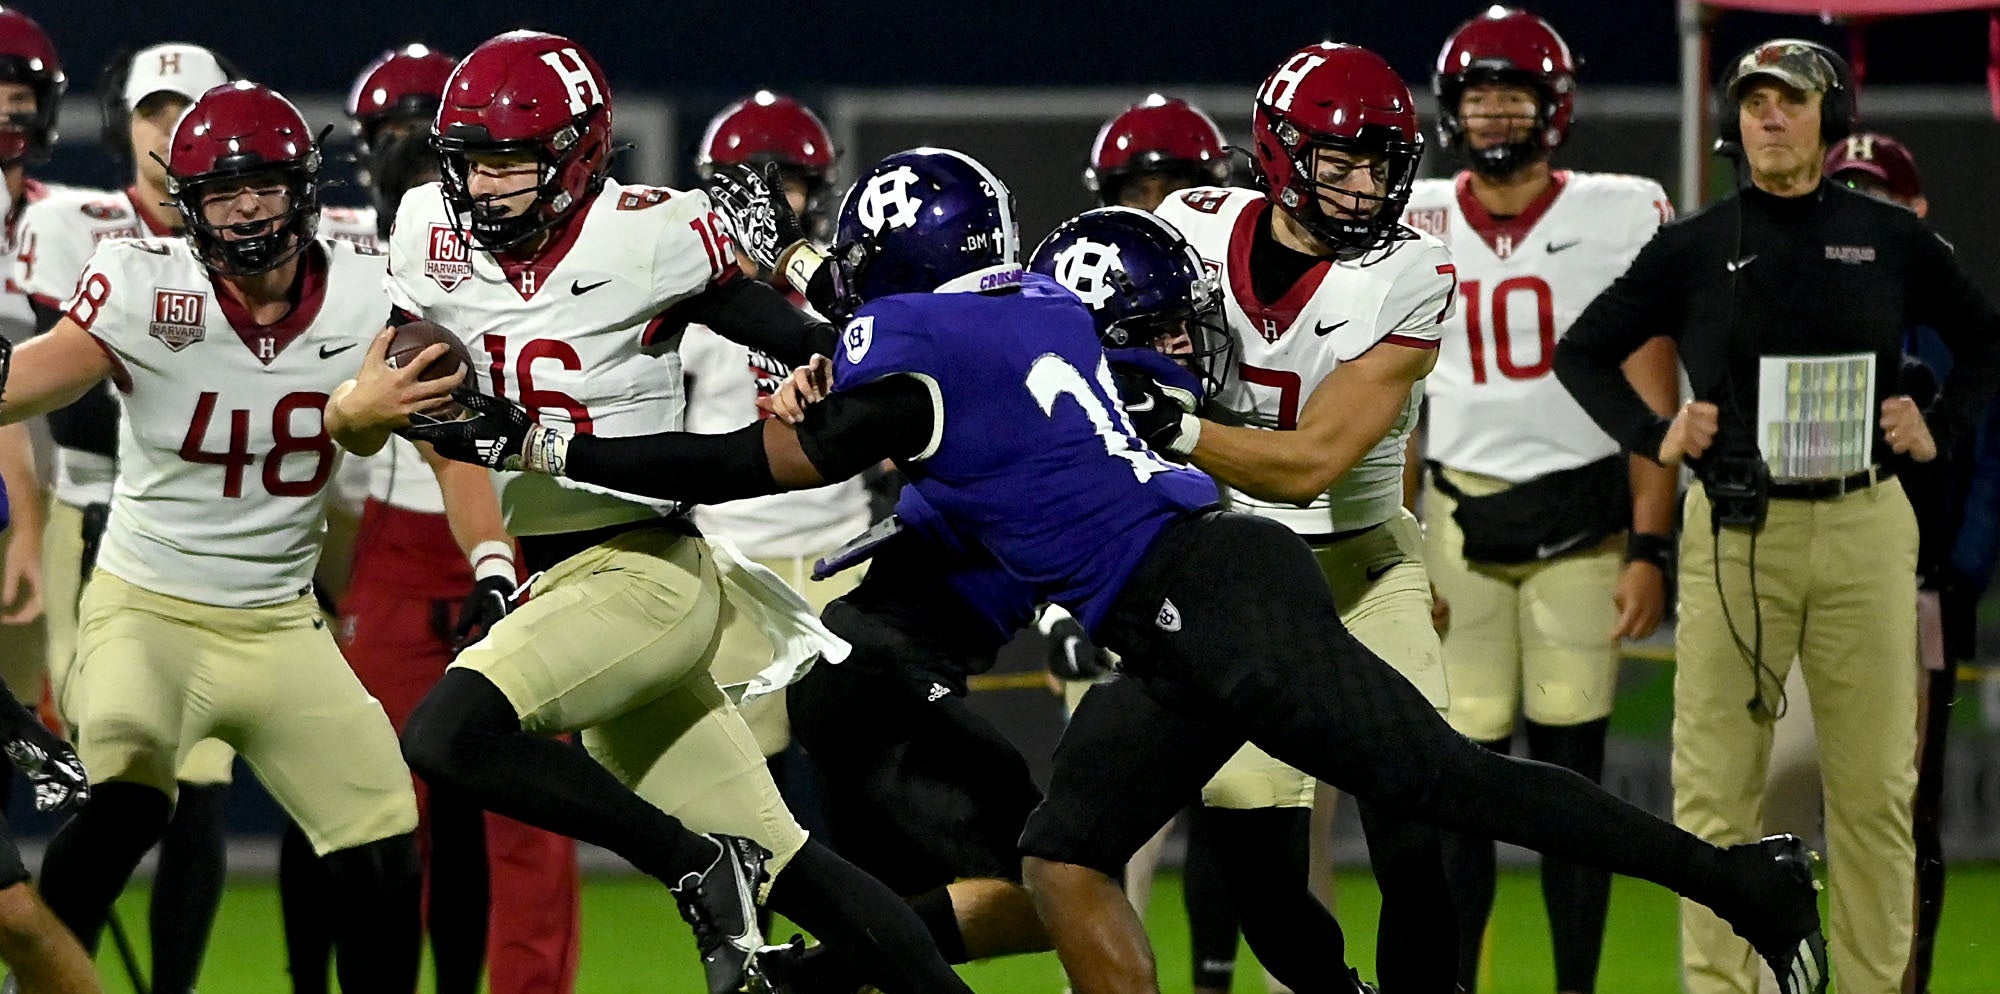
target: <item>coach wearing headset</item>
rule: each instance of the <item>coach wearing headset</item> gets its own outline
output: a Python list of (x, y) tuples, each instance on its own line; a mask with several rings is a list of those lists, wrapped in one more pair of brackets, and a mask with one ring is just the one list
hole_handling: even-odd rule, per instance
[[(1781, 689), (1794, 658), (1802, 664), (1818, 733), (1827, 809), (1834, 969), (1842, 994), (1898, 994), (1910, 952), (1914, 861), (1910, 805), (1914, 786), (1916, 521), (1894, 473), (1909, 461), (1928, 462), (1971, 427), (2000, 378), (2000, 315), (1970, 283), (1949, 248), (1912, 213), (1822, 179), (1824, 152), (1852, 130), (1853, 86), (1845, 62), (1818, 44), (1782, 38), (1756, 47), (1731, 64), (1723, 77), (1723, 138), (1747, 168), (1750, 184), (1734, 196), (1660, 230), (1623, 275), (1583, 312), (1556, 349), (1555, 373), (1595, 421), (1628, 449), (1670, 466), (1690, 461), (1699, 481), (1686, 502), (1682, 540), (1673, 759), (1676, 823), (1720, 845), (1756, 838), (1773, 719), (1788, 705)], [(1683, 905), (1684, 988), (1691, 994), (1755, 994), (1752, 950), (1707, 912)], [(1661, 418), (1632, 391), (1620, 363), (1661, 327), (1674, 334), (1695, 395), (1672, 420)], [(1957, 361), (1928, 410), (1895, 392), (1903, 332), (1918, 323), (1936, 327)]]

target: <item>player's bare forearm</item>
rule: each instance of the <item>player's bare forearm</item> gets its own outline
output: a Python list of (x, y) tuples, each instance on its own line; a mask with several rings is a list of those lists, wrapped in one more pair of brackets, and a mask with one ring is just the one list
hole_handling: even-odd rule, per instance
[[(1667, 535), (1672, 533), (1677, 504), (1676, 497), (1678, 471), (1641, 456), (1630, 458), (1630, 483), (1633, 500), (1633, 530), (1644, 534)], [(1663, 336), (1651, 339), (1624, 362), (1624, 373), (1648, 407), (1664, 417), (1670, 417), (1679, 405), (1680, 391), (1676, 342)]]
[(91, 335), (66, 317), (51, 331), (15, 348), (0, 407), (0, 424), (12, 424), (68, 406), (115, 371), (112, 360)]
[(438, 481), (448, 522), (455, 540), (468, 555), (486, 542), (510, 543), (491, 472), (483, 467), (446, 459), (436, 454), (428, 444), (416, 443)]
[(38, 550), (46, 516), (46, 506), (43, 491), (35, 469), (31, 435), (26, 425), (13, 424), (0, 427), (0, 480), (4, 482), (10, 506), (15, 545), (18, 551), (26, 541)]
[(1437, 350), (1381, 343), (1355, 359), (1341, 364), (1312, 391), (1293, 431), (1275, 431), (1232, 427), (1205, 422), (1192, 458), (1195, 465), (1230, 487), (1262, 500), (1307, 503), (1330, 488), (1384, 438), (1401, 415), (1412, 388), (1435, 364)]

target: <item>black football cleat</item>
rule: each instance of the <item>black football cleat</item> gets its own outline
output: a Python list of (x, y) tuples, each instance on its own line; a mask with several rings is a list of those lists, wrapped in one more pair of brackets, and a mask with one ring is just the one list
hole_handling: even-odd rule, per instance
[(771, 854), (755, 841), (735, 836), (713, 834), (706, 836), (718, 845), (718, 855), (703, 872), (687, 874), (670, 888), (683, 919), (691, 926), (706, 974), (709, 994), (760, 994), (769, 990), (755, 959), (764, 942), (757, 916), (757, 889), (769, 877), (765, 865)]
[(1814, 870), (1820, 857), (1795, 835), (1777, 835), (1749, 844), (1729, 847), (1728, 854), (1746, 861), (1758, 885), (1757, 911), (1743, 920), (1730, 922), (1738, 935), (1748, 940), (1773, 971), (1782, 994), (1826, 994), (1829, 982), (1829, 961), (1819, 916), (1817, 895), (1821, 887)]

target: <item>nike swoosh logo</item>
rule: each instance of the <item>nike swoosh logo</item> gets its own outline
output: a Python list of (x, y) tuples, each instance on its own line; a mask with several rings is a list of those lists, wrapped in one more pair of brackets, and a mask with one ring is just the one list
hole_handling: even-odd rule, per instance
[(607, 279), (589, 285), (585, 285), (573, 280), (570, 290), (573, 295), (582, 295), (607, 284), (611, 281)]
[(338, 347), (321, 346), (319, 352), (319, 358), (324, 359), (331, 358), (351, 349), (355, 347), (357, 343), (351, 343), (347, 345)]
[(1580, 239), (1560, 243), (1554, 242), (1548, 242), (1546, 249), (1547, 254), (1555, 254), (1582, 243)]
[(1726, 271), (1733, 273), (1739, 271), (1753, 262), (1759, 257), (1756, 253), (1736, 260), (1729, 261), (1726, 265)]
[(1588, 532), (1581, 532), (1555, 543), (1549, 544), (1538, 543), (1536, 550), (1536, 559), (1546, 559), (1574, 549), (1590, 536)]
[(1367, 582), (1372, 583), (1376, 582), (1396, 567), (1402, 564), (1402, 560), (1393, 562), (1374, 567), (1368, 568), (1364, 571)]
[(1348, 319), (1331, 325), (1318, 324), (1314, 330), (1316, 336), (1323, 337), (1340, 328), (1349, 323)]
[(1155, 397), (1148, 395), (1144, 397), (1142, 402), (1136, 402), (1128, 403), (1125, 405), (1127, 412), (1140, 413), (1152, 410), (1156, 404)]

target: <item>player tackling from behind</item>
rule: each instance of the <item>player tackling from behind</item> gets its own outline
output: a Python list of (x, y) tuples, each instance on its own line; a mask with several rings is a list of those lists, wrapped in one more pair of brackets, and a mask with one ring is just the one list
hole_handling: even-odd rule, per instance
[(347, 365), (332, 359), (361, 345), (384, 306), (380, 257), (345, 242), (317, 238), (320, 152), (292, 104), (268, 88), (241, 82), (210, 89), (183, 115), (168, 144), (168, 188), (185, 220), (187, 237), (108, 240), (92, 258), (54, 329), (21, 348), (0, 407), (0, 420), (13, 421), (62, 406), (108, 377), (125, 394), (118, 481), (96, 572), (81, 603), (77, 658), (59, 705), (79, 727), (78, 751), (94, 781), (91, 799), (51, 842), (41, 881), (51, 906), (90, 948), (140, 856), (158, 839), (172, 806), (177, 765), (195, 743), (213, 736), (235, 748), (326, 859), (338, 886), (338, 966), (343, 988), (406, 991), (416, 983), (418, 890), (411, 833), (416, 820), (410, 783), (387, 719), (342, 660), (309, 587), (324, 530), (326, 487), (338, 453), (320, 423), (320, 411)]
[[(677, 505), (534, 474), (497, 477), (507, 531), (518, 537), (534, 593), (461, 654), (408, 721), (404, 753), (432, 788), (452, 790), (495, 812), (610, 849), (668, 885), (695, 932), (712, 992), (737, 991), (752, 981), (761, 937), (754, 911), (760, 899), (852, 959), (889, 994), (965, 991), (907, 904), (802, 831), (782, 802), (750, 730), (709, 673), (725, 611), (762, 622), (783, 670), (818, 651), (841, 652), (801, 599), (767, 571), (711, 550)], [(487, 391), (517, 398), (542, 420), (571, 431), (618, 437), (681, 424), (684, 404), (676, 345), (683, 325), (698, 322), (795, 365), (834, 348), (833, 329), (802, 314), (768, 286), (739, 276), (731, 240), (703, 192), (623, 185), (607, 177), (612, 148), (612, 97), (594, 58), (569, 38), (519, 30), (483, 42), (453, 70), (433, 129), (444, 178), (403, 196), (389, 253), (393, 322), (424, 318), (452, 330), (485, 365), (478, 378)], [(327, 410), (327, 425), (345, 448), (368, 455), (407, 420), (406, 398), (451, 387), (449, 378), (419, 385), (422, 362), (395, 371), (382, 361), (394, 332), (385, 330)], [(497, 529), (458, 537), (469, 548), (507, 538)], [(554, 737), (580, 731), (588, 756)]]

